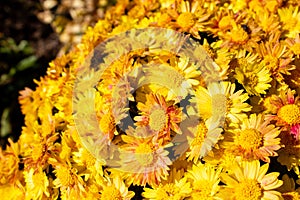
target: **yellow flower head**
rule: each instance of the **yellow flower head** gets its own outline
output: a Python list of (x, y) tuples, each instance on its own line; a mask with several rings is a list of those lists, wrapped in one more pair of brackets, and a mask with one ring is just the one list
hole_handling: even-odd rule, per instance
[(221, 198), (226, 199), (232, 199), (232, 200), (236, 199), (253, 200), (253, 199), (258, 200), (260, 199), (265, 200), (279, 200), (281, 197), (281, 193), (274, 190), (279, 187), (284, 183), (280, 180), (278, 180), (279, 172), (274, 172), (266, 174), (270, 164), (266, 164), (261, 167), (259, 161), (255, 160), (250, 162), (245, 161), (237, 165), (232, 175), (224, 173), (221, 176), (221, 181), (226, 185), (221, 187)]
[(253, 95), (266, 94), (266, 90), (270, 88), (271, 87), (270, 83), (272, 79), (271, 80), (271, 75), (268, 69), (266, 69), (263, 65), (256, 63), (244, 63), (239, 66), (239, 67), (235, 68), (235, 73), (236, 73), (235, 77), (238, 81), (241, 85), (242, 84), (246, 91), (251, 95)]
[(142, 193), (143, 197), (144, 197), (151, 200), (163, 200), (167, 199), (174, 200), (183, 199), (190, 196), (190, 194), (192, 190), (190, 186), (190, 183), (188, 182), (186, 177), (184, 177), (179, 180), (175, 180), (175, 182), (171, 182), (163, 184), (158, 184), (160, 185), (151, 189), (149, 188), (144, 188), (144, 192)]
[(263, 114), (251, 114), (249, 119), (245, 119), (239, 127), (227, 131), (230, 131), (228, 138), (225, 134), (225, 139), (227, 142), (223, 144), (237, 156), (241, 156), (244, 159), (251, 160), (260, 159), (266, 162), (270, 162), (270, 156), (277, 156), (276, 151), (281, 148), (280, 142), (280, 138), (278, 136), (281, 132), (273, 125), (269, 124), (269, 122), (265, 120)]
[(193, 200), (202, 199), (212, 200), (216, 199), (217, 193), (219, 192), (220, 186), (219, 187), (220, 178), (221, 168), (215, 169), (217, 168), (213, 166), (208, 164), (201, 164), (200, 161), (197, 165), (193, 165), (192, 169), (188, 171), (186, 177), (190, 178), (189, 179), (192, 183), (192, 189), (191, 196)]
[(121, 156), (120, 154), (122, 166), (119, 170), (126, 172), (126, 177), (134, 184), (141, 185), (143, 186), (147, 184), (152, 185), (157, 185), (161, 181), (168, 175), (169, 165), (171, 165), (171, 161), (168, 155), (168, 151), (163, 149), (171, 145), (162, 145), (161, 139), (157, 140), (155, 137), (150, 134), (151, 132), (145, 127), (141, 127), (134, 130), (131, 126), (127, 132), (130, 135), (122, 135), (121, 138), (125, 143), (122, 147)]

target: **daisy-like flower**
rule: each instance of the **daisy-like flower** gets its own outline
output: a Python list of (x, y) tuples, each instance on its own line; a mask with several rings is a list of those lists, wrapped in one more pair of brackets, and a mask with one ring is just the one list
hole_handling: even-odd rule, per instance
[(270, 115), (266, 116), (271, 120), (275, 120), (276, 121), (276, 125), (281, 126), (282, 126), (284, 130), (286, 130), (290, 127), (292, 126), (300, 123), (300, 110), (299, 99), (298, 95), (295, 99), (294, 93), (296, 93), (290, 89), (286, 90), (288, 91), (281, 91), (279, 96), (272, 96), (275, 97), (271, 99), (272, 106), (275, 108), (276, 115)]
[(166, 101), (165, 97), (159, 94), (155, 93), (156, 94), (150, 93), (152, 94), (146, 94), (146, 102), (144, 103), (138, 102), (137, 107), (140, 112), (141, 116), (137, 116), (133, 119), (137, 120), (136, 125), (141, 126), (147, 126), (153, 131), (159, 133), (159, 137), (164, 136), (165, 141), (170, 140), (170, 131), (172, 130), (180, 134), (181, 132), (180, 128), (178, 124), (182, 121), (182, 109), (177, 107), (174, 103), (174, 101)]
[(231, 84), (230, 82), (222, 82), (218, 83), (213, 83), (209, 84), (207, 89), (199, 86), (196, 92), (195, 97), (191, 101), (197, 103), (198, 111), (200, 115), (203, 119), (208, 119), (212, 116), (214, 119), (221, 118), (225, 118), (229, 125), (231, 122), (236, 123), (245, 118), (246, 118), (246, 114), (243, 112), (247, 112), (251, 110), (251, 106), (244, 102), (249, 98), (248, 95), (241, 90), (235, 92), (235, 83)]
[(123, 181), (118, 175), (111, 180), (111, 178), (106, 178), (105, 180), (107, 181), (103, 181), (101, 185), (102, 186), (102, 190), (100, 191), (101, 195), (100, 200), (109, 200), (116, 199), (129, 200), (133, 198), (135, 194), (133, 191), (128, 191), (128, 188)]
[(262, 114), (255, 115), (257, 114), (251, 114), (249, 118), (244, 120), (242, 124), (238, 128), (234, 128), (226, 133), (224, 134), (229, 134), (229, 137), (224, 136), (227, 141), (225, 144), (225, 148), (231, 149), (236, 156), (240, 156), (244, 159), (249, 160), (260, 159), (266, 162), (270, 162), (270, 156), (277, 156), (276, 150), (277, 152), (281, 147), (280, 143), (280, 139), (281, 138), (277, 137), (280, 133), (279, 129), (273, 125), (268, 123), (270, 122), (265, 120)]
[(182, 0), (184, 1), (179, 1), (177, 10), (179, 11), (178, 16), (176, 19), (176, 23), (178, 27), (179, 27), (181, 31), (187, 31), (192, 34), (193, 34), (193, 36), (199, 39), (200, 37), (199, 35), (199, 31), (204, 29), (204, 28), (207, 23), (208, 19), (211, 15), (211, 13), (207, 12), (207, 8), (205, 6), (203, 1), (195, 1), (189, 2), (191, 1)]
[(217, 148), (213, 148), (211, 152), (206, 156), (203, 159), (205, 162), (206, 163), (213, 166), (218, 166), (218, 167), (223, 169), (223, 171), (230, 173), (231, 173), (234, 171), (235, 167), (235, 162), (237, 162), (241, 160), (240, 158), (235, 156), (230, 150), (222, 147), (223, 146), (225, 146), (222, 144), (224, 140), (221, 140), (218, 144), (218, 146), (221, 146)]
[(291, 64), (293, 54), (290, 51), (289, 52), (285, 43), (280, 41), (281, 33), (280, 31), (275, 31), (277, 32), (272, 33), (268, 41), (257, 44), (256, 45), (256, 50), (258, 54), (262, 61), (261, 61), (260, 65), (264, 66), (263, 68), (264, 70), (268, 70), (272, 74), (272, 78), (276, 79), (279, 83), (283, 83), (283, 75), (290, 75), (290, 71), (295, 69), (295, 66)]
[(205, 121), (201, 120), (195, 127), (190, 127), (185, 133), (187, 136), (187, 140), (189, 145), (189, 149), (186, 154), (188, 158), (188, 160), (193, 160), (194, 163), (197, 163), (198, 159), (204, 157), (208, 153), (221, 137), (221, 133), (223, 129), (219, 127), (219, 121), (213, 122), (210, 117), (210, 119), (209, 119)]
[(280, 180), (278, 180), (279, 172), (274, 172), (266, 174), (270, 164), (266, 164), (261, 167), (258, 160), (249, 162), (243, 162), (238, 165), (237, 164), (233, 174), (227, 174), (225, 173), (221, 174), (221, 180), (226, 186), (221, 186), (220, 197), (223, 199), (230, 199), (234, 200), (236, 199), (251, 200), (255, 199), (256, 200), (277, 200), (281, 199), (281, 193), (274, 190), (279, 187), (284, 183)]
[(41, 168), (36, 171), (32, 168), (28, 171), (30, 172), (24, 171), (24, 174), (26, 185), (27, 194), (26, 199), (40, 199), (45, 198), (50, 196), (50, 194), (48, 190), (49, 183), (48, 179), (46, 175), (42, 170)]
[(238, 66), (240, 67), (235, 68), (235, 73), (236, 73), (235, 77), (238, 81), (241, 85), (242, 84), (245, 89), (249, 94), (253, 95), (266, 94), (265, 90), (269, 89), (271, 87), (270, 83), (272, 80), (271, 76), (270, 71), (263, 66), (263, 65), (255, 63), (246, 63), (243, 65)]
[(171, 161), (168, 155), (170, 153), (163, 148), (169, 147), (169, 145), (162, 146), (162, 142), (164, 141), (155, 139), (150, 132), (146, 127), (138, 127), (134, 130), (131, 126), (130, 128), (126, 131), (128, 135), (122, 135), (121, 137), (125, 144), (121, 148), (120, 154), (121, 162), (121, 166), (120, 170), (127, 172), (125, 176), (129, 179), (128, 180), (134, 184), (145, 186), (146, 184), (153, 185), (157, 184), (168, 175), (169, 165), (171, 165)]
[(143, 197), (150, 200), (166, 200), (164, 199), (173, 200), (182, 200), (186, 198), (187, 197), (189, 197), (192, 190), (190, 187), (190, 183), (188, 182), (186, 176), (182, 178), (173, 182), (168, 182), (164, 184), (160, 183), (157, 187), (152, 188), (144, 188), (144, 192), (142, 194)]
[(191, 63), (187, 57), (182, 57), (178, 60), (177, 58), (170, 58), (170, 64), (164, 63), (166, 64), (157, 63), (159, 64), (152, 63), (150, 67), (144, 67), (145, 75), (150, 82), (160, 85), (169, 89), (169, 91), (167, 99), (175, 99), (175, 97), (180, 100), (185, 98), (188, 94), (188, 93), (192, 91), (192, 86), (199, 85), (199, 78), (201, 74), (200, 70), (198, 70), (198, 67)]
[(53, 187), (58, 188), (62, 194), (63, 198), (68, 199), (74, 198), (75, 199), (80, 199), (84, 197), (85, 193), (84, 182), (81, 176), (85, 174), (82, 174), (78, 173), (78, 169), (74, 167), (72, 167), (70, 163), (60, 163), (56, 160), (54, 159), (50, 159), (49, 162), (52, 166), (55, 166), (55, 170), (53, 171), (56, 177), (54, 181), (53, 182)]
[(19, 162), (20, 162), (18, 157), (19, 153), (19, 144), (17, 143), (12, 143), (14, 142), (10, 139), (8, 140), (10, 144), (10, 145), (6, 147), (6, 149), (5, 151), (0, 148), (0, 185), (4, 185), (8, 183), (12, 184), (13, 183), (18, 179), (19, 169), (18, 171)]
[(297, 6), (289, 6), (291, 7), (278, 9), (278, 14), (283, 25), (283, 29), (287, 31), (287, 33), (286, 35), (291, 38), (293, 38), (298, 34), (300, 33), (300, 16), (299, 7)]
[(213, 166), (208, 164), (201, 164), (200, 161), (197, 165), (193, 165), (192, 169), (187, 172), (186, 176), (191, 182), (192, 187), (191, 198), (195, 200), (203, 199), (208, 200), (213, 200), (217, 199), (216, 193), (217, 194), (218, 193), (220, 186), (219, 187), (220, 178), (221, 168), (215, 169), (217, 168)]

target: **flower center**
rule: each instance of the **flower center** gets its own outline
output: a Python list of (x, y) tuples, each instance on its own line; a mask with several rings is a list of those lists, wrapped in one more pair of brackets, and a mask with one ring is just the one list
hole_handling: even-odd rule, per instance
[(100, 129), (105, 133), (109, 133), (113, 128), (112, 129), (113, 125), (113, 121), (114, 121), (113, 117), (109, 114), (105, 114), (100, 120)]
[(198, 180), (194, 182), (193, 185), (194, 192), (192, 194), (193, 199), (209, 199), (211, 196), (211, 192), (213, 189), (213, 185), (206, 180)]
[(212, 114), (218, 116), (224, 116), (226, 114), (227, 110), (227, 97), (225, 95), (221, 94), (217, 94), (212, 96)]
[(157, 190), (157, 195), (156, 199), (159, 200), (172, 199), (176, 200), (175, 199), (181, 199), (179, 198), (178, 198), (179, 190), (179, 189), (172, 184), (167, 184)]
[(250, 128), (252, 129), (246, 129), (242, 131), (238, 134), (237, 133), (236, 139), (236, 143), (242, 147), (244, 149), (249, 150), (258, 149), (262, 144), (262, 139), (263, 139), (261, 134), (258, 130), (254, 129)]
[(181, 13), (178, 18), (177, 21), (178, 25), (182, 27), (183, 28), (189, 28), (193, 26), (195, 22), (194, 23), (193, 14), (189, 12), (184, 12), (186, 13)]
[(146, 166), (152, 163), (153, 159), (153, 152), (154, 154), (153, 150), (150, 145), (146, 143), (144, 143), (140, 144), (136, 149), (135, 152), (135, 156), (138, 161), (138, 162), (144, 166)]
[(152, 130), (153, 129), (155, 131), (160, 131), (166, 124), (166, 114), (164, 110), (160, 108), (161, 109), (157, 109), (153, 111), (150, 115), (149, 124)]
[(218, 25), (220, 29), (224, 29), (228, 28), (232, 25), (233, 21), (231, 17), (229, 16), (225, 16), (219, 21)]
[(285, 122), (290, 125), (294, 125), (295, 124), (300, 123), (300, 110), (299, 106), (298, 106), (294, 104), (287, 104), (289, 105), (285, 105), (279, 109), (278, 114), (277, 114), (279, 118), (283, 120)]
[(121, 200), (123, 199), (121, 194), (119, 190), (117, 190), (114, 186), (111, 186), (107, 187), (102, 191), (101, 200)]
[(245, 77), (246, 77), (245, 83), (251, 87), (251, 88), (255, 88), (257, 85), (259, 81), (258, 82), (258, 78), (257, 75), (252, 73), (252, 72), (248, 73), (245, 73)]
[(62, 186), (69, 186), (73, 184), (74, 182), (73, 178), (71, 173), (73, 172), (68, 169), (69, 168), (62, 167), (56, 170), (56, 176), (59, 181), (60, 182)]
[(196, 137), (193, 139), (192, 143), (192, 146), (202, 145), (203, 142), (207, 134), (208, 130), (204, 122), (202, 121), (198, 124), (197, 129)]
[(269, 55), (268, 55), (264, 57), (263, 63), (266, 65), (267, 69), (271, 70), (274, 69), (272, 70), (276, 69), (277, 65), (278, 67), (278, 62), (279, 62), (277, 58)]
[(179, 72), (173, 69), (168, 69), (170, 70), (166, 70), (165, 73), (164, 78), (165, 76), (165, 81), (167, 81), (166, 87), (167, 86), (171, 86), (171, 88), (173, 87), (177, 88), (181, 87), (181, 86), (185, 79), (184, 78)]
[(233, 29), (231, 33), (232, 33), (231, 38), (232, 41), (236, 43), (241, 43), (245, 42), (248, 38), (248, 34), (241, 28), (236, 28), (238, 29)]
[(237, 199), (250, 200), (260, 200), (263, 194), (259, 183), (255, 180), (249, 179), (245, 179), (242, 183), (241, 181), (239, 185), (238, 183), (234, 189), (235, 191), (235, 197), (236, 195)]

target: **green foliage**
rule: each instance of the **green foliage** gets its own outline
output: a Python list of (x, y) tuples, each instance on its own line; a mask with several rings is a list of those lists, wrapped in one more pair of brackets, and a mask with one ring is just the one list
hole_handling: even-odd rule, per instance
[(32, 82), (32, 78), (31, 74), (38, 66), (38, 58), (33, 54), (35, 53), (33, 49), (27, 41), (23, 40), (18, 43), (12, 38), (6, 38), (2, 37), (0, 40), (0, 85), (2, 96), (0, 99), (0, 126), (0, 138), (6, 137), (13, 132), (13, 126), (16, 126), (11, 122), (17, 119), (16, 114), (20, 111), (16, 111), (18, 105), (17, 101), (18, 93), (26, 84), (27, 86), (29, 81)]

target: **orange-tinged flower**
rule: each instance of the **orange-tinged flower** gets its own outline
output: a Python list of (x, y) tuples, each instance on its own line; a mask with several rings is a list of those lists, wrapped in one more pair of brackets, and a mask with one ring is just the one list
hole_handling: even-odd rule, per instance
[(172, 144), (162, 145), (163, 141), (159, 139), (157, 140), (154, 132), (154, 137), (151, 133), (146, 127), (139, 127), (134, 130), (131, 126), (126, 132), (129, 134), (120, 136), (125, 143), (121, 148), (121, 166), (120, 170), (126, 172), (125, 178), (126, 176), (129, 181), (139, 185), (145, 186), (146, 184), (153, 185), (157, 185), (161, 181), (168, 175), (169, 165), (171, 165), (171, 161), (168, 156), (169, 152), (164, 149), (168, 147)]
[(273, 99), (271, 99), (272, 106), (276, 108), (276, 115), (268, 115), (267, 117), (271, 120), (275, 120), (278, 126), (282, 126), (284, 130), (288, 129), (292, 126), (300, 123), (300, 112), (299, 97), (295, 97), (294, 95), (294, 91), (293, 91), (289, 89), (286, 91), (281, 91), (279, 96), (275, 96), (275, 94)]
[(224, 147), (229, 149), (237, 156), (241, 156), (243, 159), (250, 160), (260, 159), (266, 162), (270, 162), (270, 156), (277, 156), (276, 150), (277, 152), (281, 147), (280, 143), (280, 139), (281, 138), (277, 137), (280, 133), (279, 129), (273, 125), (268, 122), (270, 121), (265, 121), (264, 116), (261, 114), (255, 115), (257, 114), (251, 114), (249, 119), (245, 119), (239, 127), (231, 130), (224, 134), (229, 134), (229, 136), (224, 135), (226, 142)]
[(182, 119), (182, 109), (177, 107), (173, 101), (166, 101), (165, 97), (156, 93), (146, 94), (146, 102), (144, 103), (139, 102), (136, 107), (139, 109), (141, 116), (137, 116), (133, 119), (137, 120), (136, 125), (141, 126), (146, 126), (150, 128), (153, 132), (157, 132), (159, 136), (157, 137), (163, 137), (166, 141), (170, 140), (171, 134), (171, 129), (177, 133), (181, 134), (181, 131), (179, 125)]

